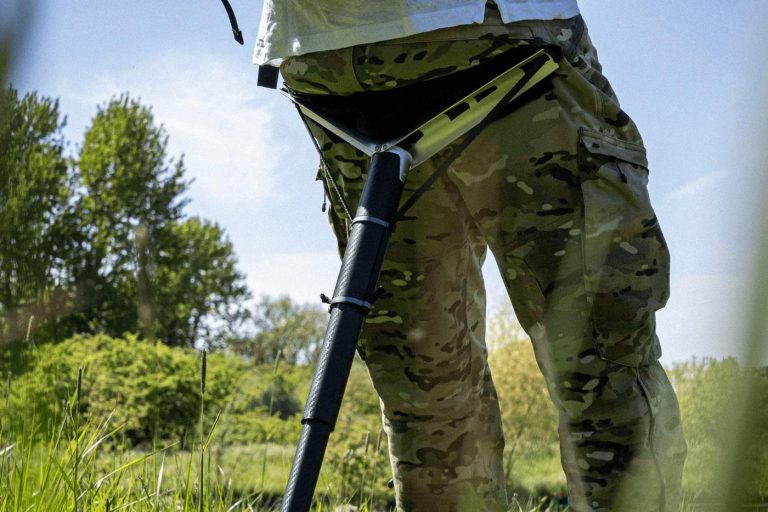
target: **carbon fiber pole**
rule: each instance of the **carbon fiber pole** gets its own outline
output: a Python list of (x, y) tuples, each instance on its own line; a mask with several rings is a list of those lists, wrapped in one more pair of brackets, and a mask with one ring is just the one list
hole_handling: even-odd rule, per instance
[(362, 324), (371, 306), (394, 217), (401, 195), (406, 172), (410, 165), (410, 155), (398, 147), (372, 155), (368, 176), (350, 232), (349, 239), (331, 303), (331, 315), (312, 382), (302, 421), (303, 426), (281, 507), (282, 512), (309, 512), (330, 433), (334, 429), (349, 374)]

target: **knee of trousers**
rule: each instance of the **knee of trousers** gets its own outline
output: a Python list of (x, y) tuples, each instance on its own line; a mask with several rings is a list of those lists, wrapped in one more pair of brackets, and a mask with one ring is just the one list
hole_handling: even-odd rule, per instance
[(471, 342), (458, 346), (450, 340), (428, 340), (428, 347), (413, 348), (397, 343), (388, 344), (379, 339), (376, 345), (367, 342), (363, 356), (374, 386), (381, 399), (383, 413), (386, 420), (392, 423), (405, 423), (438, 424), (452, 421), (463, 416), (484, 414), (481, 410), (488, 407), (487, 402), (493, 402), (498, 409), (497, 398), (491, 379), (484, 348)]

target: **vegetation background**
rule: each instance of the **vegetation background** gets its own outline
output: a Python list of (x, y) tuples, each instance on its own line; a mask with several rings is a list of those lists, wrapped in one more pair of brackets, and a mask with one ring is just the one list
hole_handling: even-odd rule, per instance
[[(282, 492), (300, 427), (300, 415), (327, 315), (321, 308), (297, 303), (286, 297), (262, 297), (254, 303), (225, 230), (214, 221), (186, 214), (188, 184), (184, 160), (168, 154), (168, 134), (148, 107), (126, 93), (99, 105), (81, 140), (70, 141), (62, 134), (66, 119), (55, 98), (3, 88), (0, 100), (0, 372), (4, 383), (0, 399), (0, 510), (249, 510), (274, 508)], [(686, 508), (733, 510), (734, 504), (764, 505), (768, 499), (768, 369), (741, 366), (736, 360), (694, 359), (668, 369), (680, 399), (690, 451), (685, 477)], [(505, 466), (513, 503), (520, 510), (556, 508), (563, 503), (564, 481), (560, 468), (553, 410), (526, 339), (503, 308), (491, 319), (491, 362), (502, 402), (507, 443)], [(381, 432), (377, 400), (359, 360), (355, 365), (319, 488), (319, 507), (384, 510), (392, 505), (385, 437)], [(756, 286), (751, 334), (756, 355), (765, 336), (766, 286)], [(6, 74), (13, 39), (3, 35), (0, 57), (0, 77)]]

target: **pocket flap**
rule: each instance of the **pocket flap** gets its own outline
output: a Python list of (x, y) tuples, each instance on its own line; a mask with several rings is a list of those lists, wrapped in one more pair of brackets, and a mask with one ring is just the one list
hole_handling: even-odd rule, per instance
[(641, 145), (625, 141), (597, 132), (583, 128), (580, 131), (580, 138), (585, 147), (590, 153), (599, 154), (616, 158), (637, 165), (647, 168), (648, 164), (645, 148)]

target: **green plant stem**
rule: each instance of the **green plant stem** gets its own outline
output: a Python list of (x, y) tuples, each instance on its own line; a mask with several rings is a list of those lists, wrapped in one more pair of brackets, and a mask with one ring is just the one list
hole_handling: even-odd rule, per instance
[[(274, 402), (275, 384), (278, 374), (279, 366), (282, 354), (282, 349), (277, 350), (270, 388), (270, 397), (268, 414), (270, 418), (273, 413)], [(266, 469), (266, 465), (268, 453), (268, 446), (272, 436), (268, 433), (264, 444), (262, 460), (261, 474), (260, 489), (263, 490), (264, 488)]]
[(199, 490), (200, 494), (199, 499), (199, 511), (203, 512), (204, 508), (205, 494), (205, 481), (206, 481), (204, 473), (205, 455), (205, 451), (206, 445), (204, 437), (204, 422), (205, 400), (205, 392), (207, 365), (207, 351), (203, 349), (201, 360), (201, 391), (200, 414), (200, 459), (199, 482)]
[(79, 451), (80, 433), (80, 405), (82, 389), (82, 382), (83, 370), (82, 366), (78, 368), (76, 392), (73, 412), (74, 432), (73, 431), (75, 445), (74, 450), (73, 498), (74, 512), (78, 512), (78, 498), (80, 493), (79, 486), (79, 463), (80, 455)]

